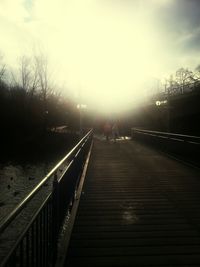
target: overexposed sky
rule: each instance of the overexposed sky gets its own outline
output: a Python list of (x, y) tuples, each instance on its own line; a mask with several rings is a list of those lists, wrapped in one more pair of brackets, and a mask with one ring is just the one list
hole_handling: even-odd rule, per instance
[(198, 49), (200, 30), (198, 9), (200, 8), (198, 1), (174, 0), (24, 0), (0, 0), (0, 51), (4, 56), (4, 60), (10, 67), (16, 67), (18, 58), (22, 55), (30, 55), (39, 49), (44, 51), (48, 58), (50, 67), (58, 84), (64, 85), (63, 89), (77, 97), (77, 102), (81, 101), (104, 111), (122, 109), (128, 105), (133, 105), (134, 101), (144, 97), (148, 84), (152, 84), (152, 81), (170, 74), (180, 67), (188, 67), (194, 69), (200, 62), (200, 50)]

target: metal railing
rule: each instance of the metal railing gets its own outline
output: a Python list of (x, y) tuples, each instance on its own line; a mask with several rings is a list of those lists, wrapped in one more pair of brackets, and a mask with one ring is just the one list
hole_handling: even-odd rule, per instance
[(148, 130), (140, 129), (136, 128), (132, 128), (132, 137), (150, 144), (157, 147), (162, 150), (180, 157), (192, 163), (195, 163), (195, 165), (199, 165), (200, 153), (200, 137), (173, 133), (163, 132)]
[(136, 128), (132, 128), (132, 137), (135, 134), (142, 134), (152, 136), (154, 136), (158, 138), (165, 138), (178, 141), (183, 142), (193, 143), (200, 144), (200, 137), (187, 135), (172, 133), (156, 131), (149, 130), (145, 130)]
[(75, 198), (76, 192), (86, 159), (91, 146), (92, 140), (93, 132), (91, 129), (79, 142), (42, 180), (17, 206), (2, 222), (0, 226), (0, 233), (3, 234), (18, 217), (46, 183), (53, 179), (53, 183), (52, 190), (42, 202), (37, 210), (18, 237), (15, 243), (4, 258), (2, 262), (0, 262), (0, 266), (6, 266), (10, 267), (17, 266), (38, 266), (36, 267), (54, 266), (57, 254), (57, 243), (64, 218), (71, 208)]

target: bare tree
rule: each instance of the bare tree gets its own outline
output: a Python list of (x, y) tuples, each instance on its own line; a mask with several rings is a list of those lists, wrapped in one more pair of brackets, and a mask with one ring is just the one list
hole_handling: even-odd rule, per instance
[(31, 76), (31, 60), (30, 58), (26, 56), (22, 56), (20, 59), (20, 69), (19, 69), (21, 81), (21, 87), (26, 91), (28, 90), (30, 86)]
[(48, 67), (48, 63), (47, 59), (44, 55), (40, 54), (38, 57), (38, 55), (34, 57), (35, 66), (37, 71), (38, 79), (38, 87), (41, 95), (42, 103), (43, 114), (44, 122), (44, 130), (46, 131), (47, 128), (49, 123), (49, 117), (48, 98), (51, 94), (53, 91), (51, 87), (50, 86), (51, 82), (50, 81), (50, 76)]
[(24, 56), (23, 56), (19, 58), (19, 67), (18, 71), (15, 70), (11, 70), (10, 74), (11, 76), (11, 84), (12, 86), (21, 88), (28, 93), (30, 94), (28, 95), (32, 98), (36, 91), (38, 90), (39, 86), (39, 79), (37, 65), (34, 59), (30, 57)]
[(36, 92), (36, 91), (40, 94), (43, 101), (45, 104), (49, 93), (50, 95), (51, 91), (50, 82), (50, 77), (48, 67), (48, 62), (46, 57), (41, 53), (38, 55), (36, 55), (32, 57), (22, 56), (19, 60), (19, 64), (18, 75), (16, 71), (11, 71), (12, 83), (13, 85), (23, 89), (25, 91), (29, 93), (29, 96), (33, 96)]
[(5, 63), (2, 67), (1, 65), (0, 74), (0, 80), (1, 82), (3, 78), (5, 73), (6, 68), (5, 67)]
[(169, 95), (171, 95), (179, 93), (179, 91), (178, 91), (180, 86), (177, 81), (174, 77), (174, 76), (172, 73), (168, 79), (165, 79), (165, 92)]
[(194, 77), (194, 82), (200, 82), (200, 65), (199, 65), (195, 68)]
[(2, 81), (5, 73), (6, 68), (4, 63), (3, 62), (3, 56), (0, 52), (0, 83)]
[(191, 71), (187, 69), (181, 68), (176, 71), (176, 81), (179, 86), (181, 90), (180, 92), (182, 93), (184, 92), (184, 88), (185, 86), (190, 84), (194, 79), (194, 75), (192, 71)]
[(38, 72), (37, 65), (35, 61), (35, 60), (32, 59), (31, 64), (31, 82), (29, 86), (29, 91), (31, 96), (33, 96), (39, 87), (39, 77)]
[(48, 69), (48, 65), (47, 58), (42, 55), (39, 55), (34, 57), (35, 67), (37, 71), (38, 83), (38, 85), (41, 91), (42, 98), (44, 102), (45, 103), (47, 99), (48, 94), (50, 90), (50, 83)]
[(39, 85), (39, 79), (38, 64), (36, 64), (36, 61), (31, 58), (24, 56), (20, 59), (20, 72), (22, 84), (22, 88), (30, 92), (32, 96), (34, 94)]

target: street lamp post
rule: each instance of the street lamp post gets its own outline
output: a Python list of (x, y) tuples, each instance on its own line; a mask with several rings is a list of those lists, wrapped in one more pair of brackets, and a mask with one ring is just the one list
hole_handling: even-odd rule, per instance
[(83, 109), (84, 111), (87, 107), (87, 105), (83, 104), (79, 104), (78, 103), (77, 108), (79, 111), (79, 134), (81, 138), (83, 131), (83, 122), (82, 124), (83, 120), (82, 122), (83, 116)]
[[(167, 96), (167, 132), (170, 132), (171, 129), (170, 124), (170, 109), (171, 109), (170, 105), (169, 88), (167, 88), (167, 82), (166, 80), (165, 87), (165, 92)], [(172, 85), (172, 78), (170, 81), (170, 89)]]
[[(169, 96), (169, 92), (167, 89), (167, 96), (165, 100), (158, 100), (155, 102), (156, 106), (165, 108), (166, 110), (166, 114), (167, 112), (166, 117), (167, 117), (166, 120), (166, 131), (169, 132), (170, 132), (171, 129), (170, 124), (170, 111), (171, 109)], [(165, 88), (166, 90), (166, 87)]]

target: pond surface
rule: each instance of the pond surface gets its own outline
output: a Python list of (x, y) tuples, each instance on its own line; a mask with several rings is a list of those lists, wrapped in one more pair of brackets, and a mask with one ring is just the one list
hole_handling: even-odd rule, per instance
[(15, 207), (36, 185), (53, 167), (57, 162), (52, 160), (51, 162), (33, 163), (28, 163), (21, 165), (9, 162), (8, 163), (0, 164), (0, 217), (0, 221), (9, 213), (15, 208)]

